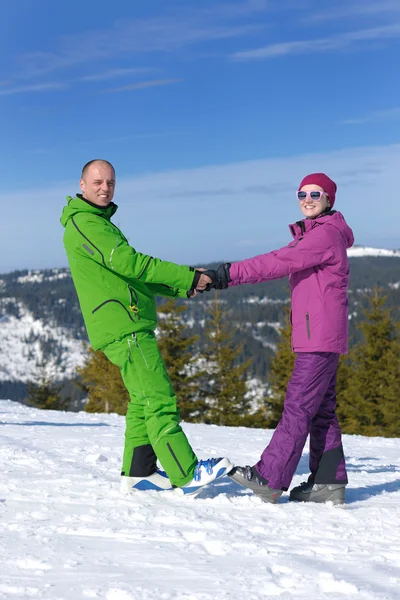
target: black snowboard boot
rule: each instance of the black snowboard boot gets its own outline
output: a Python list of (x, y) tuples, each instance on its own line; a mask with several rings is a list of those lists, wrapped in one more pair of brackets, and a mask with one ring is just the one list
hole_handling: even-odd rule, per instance
[(267, 481), (258, 474), (254, 467), (249, 466), (239, 467), (241, 466), (235, 468), (227, 475), (241, 485), (250, 489), (265, 502), (276, 503), (279, 498), (282, 494), (282, 490), (278, 490), (270, 488)]

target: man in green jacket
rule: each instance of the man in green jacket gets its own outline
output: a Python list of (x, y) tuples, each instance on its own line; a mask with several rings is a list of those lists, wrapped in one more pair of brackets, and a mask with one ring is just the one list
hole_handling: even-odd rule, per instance
[[(189, 297), (207, 288), (215, 276), (215, 272), (202, 272), (186, 266), (181, 266), (137, 252), (111, 220), (118, 207), (112, 202), (115, 188), (115, 170), (108, 161), (97, 159), (84, 165), (80, 182), (81, 194), (67, 198), (67, 204), (63, 210), (61, 222), (65, 229), (64, 244), (91, 346), (95, 351), (101, 349), (112, 363), (118, 366), (130, 397), (126, 417), (125, 443), (120, 486), (124, 490), (165, 490), (174, 489), (181, 494), (196, 494), (205, 485), (227, 474), (233, 467), (227, 458), (212, 458), (204, 461), (198, 460), (181, 427), (176, 397), (158, 349), (154, 332), (157, 322), (155, 296)], [(166, 472), (159, 470), (156, 465), (157, 458)]]

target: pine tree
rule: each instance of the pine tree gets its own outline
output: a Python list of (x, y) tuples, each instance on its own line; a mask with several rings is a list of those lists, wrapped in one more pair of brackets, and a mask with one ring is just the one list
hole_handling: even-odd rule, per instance
[(246, 372), (251, 362), (251, 358), (240, 365), (237, 360), (242, 350), (241, 344), (234, 345), (234, 330), (229, 324), (229, 315), (224, 311), (217, 293), (207, 312), (208, 316), (206, 327), (207, 346), (205, 352), (205, 356), (208, 362), (209, 392), (209, 406), (204, 418), (205, 422), (220, 425), (241, 426), (251, 426), (252, 422), (251, 407), (251, 402), (246, 396), (247, 389), (246, 384)]
[(280, 339), (277, 345), (276, 352), (272, 361), (268, 378), (270, 386), (270, 393), (265, 404), (265, 412), (266, 426), (269, 428), (275, 428), (280, 420), (282, 414), (287, 387), (294, 367), (295, 357), (292, 348), (292, 327), (290, 321), (290, 311), (286, 309), (285, 319), (283, 325), (280, 329)]
[(42, 362), (37, 364), (37, 371), (34, 379), (27, 383), (28, 396), (26, 401), (28, 405), (41, 409), (66, 411), (68, 409), (70, 398), (62, 398), (61, 393), (62, 386), (56, 384), (45, 362)]
[(90, 347), (89, 352), (89, 357), (86, 363), (83, 367), (77, 369), (78, 374), (88, 394), (88, 401), (85, 407), (85, 411), (93, 413), (96, 412), (103, 412), (107, 413), (114, 412), (121, 415), (125, 415), (127, 410), (127, 405), (129, 401), (129, 395), (125, 386), (122, 380), (119, 368), (108, 360), (104, 353), (101, 351), (94, 352)]
[(365, 312), (365, 320), (359, 325), (365, 340), (356, 345), (350, 353), (350, 369), (346, 387), (339, 398), (338, 414), (345, 433), (386, 436), (400, 436), (400, 337), (399, 324), (392, 320), (389, 309), (384, 308), (386, 298), (381, 295), (379, 290), (375, 289), (369, 299), (369, 305)]
[(196, 335), (189, 336), (182, 320), (182, 315), (187, 309), (187, 305), (179, 305), (173, 300), (169, 300), (157, 309), (160, 316), (158, 323), (158, 345), (173, 387), (178, 399), (178, 404), (180, 411), (181, 419), (185, 421), (197, 422), (201, 420), (206, 406), (203, 395), (200, 390), (200, 382), (204, 374), (197, 365), (200, 358), (193, 353), (193, 346), (198, 339)]
[(349, 355), (341, 355), (339, 359), (338, 369), (337, 374), (336, 389), (337, 401), (337, 412), (340, 419), (342, 414), (341, 407), (343, 402), (345, 402), (345, 396), (347, 392), (348, 387), (353, 375), (352, 366), (351, 360)]

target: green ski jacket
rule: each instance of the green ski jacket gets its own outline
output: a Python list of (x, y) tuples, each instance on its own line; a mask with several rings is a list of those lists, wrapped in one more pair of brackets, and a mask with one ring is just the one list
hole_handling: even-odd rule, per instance
[(111, 203), (105, 208), (94, 205), (78, 195), (76, 198), (67, 197), (67, 203), (62, 212), (61, 223), (65, 229), (64, 243), (74, 283), (91, 345), (94, 350), (98, 350), (130, 333), (155, 329), (157, 320), (155, 296), (186, 297), (186, 292), (191, 289), (196, 274), (193, 268), (164, 261), (135, 251), (122, 233), (110, 220), (117, 210), (117, 205)]

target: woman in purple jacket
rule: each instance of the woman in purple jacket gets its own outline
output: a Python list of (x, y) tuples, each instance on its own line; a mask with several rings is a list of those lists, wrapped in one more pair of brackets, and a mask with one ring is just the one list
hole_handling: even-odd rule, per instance
[(221, 265), (217, 272), (217, 279), (213, 286), (219, 289), (243, 284), (258, 283), (289, 276), (292, 298), (292, 346), (296, 356), (295, 365), (287, 390), (282, 417), (268, 445), (254, 466), (236, 467), (230, 475), (235, 481), (249, 488), (267, 502), (276, 502), (283, 492), (288, 489), (300, 459), (308, 434), (310, 434), (310, 474), (308, 481), (291, 490), (290, 500), (343, 503), (347, 478), (340, 429), (335, 412), (336, 406), (336, 379), (339, 355), (347, 353), (348, 341), (348, 308), (347, 291), (349, 280), (349, 266), (346, 250), (354, 244), (353, 234), (341, 213), (333, 210), (337, 186), (326, 174), (317, 173), (305, 177), (300, 184), (297, 195), (304, 218), (289, 227), (294, 240), (285, 248), (238, 262)]

